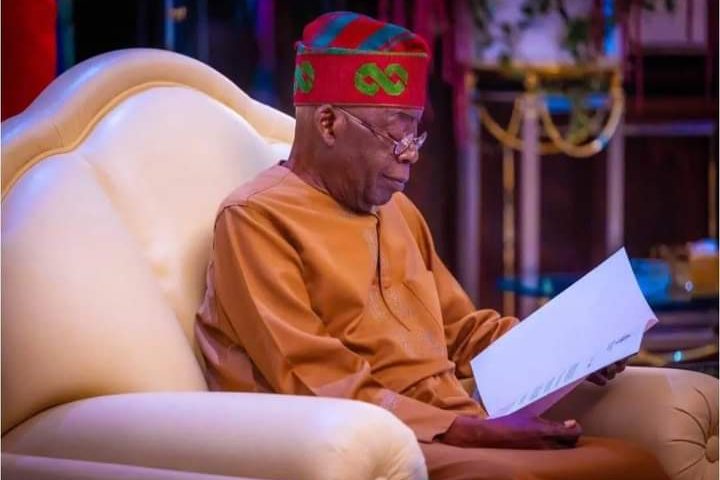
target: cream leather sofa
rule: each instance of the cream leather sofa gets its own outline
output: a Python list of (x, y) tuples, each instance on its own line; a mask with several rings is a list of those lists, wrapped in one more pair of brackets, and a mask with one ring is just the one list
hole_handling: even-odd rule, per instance
[[(231, 189), (287, 154), (293, 133), (293, 119), (251, 99), (221, 75), (197, 61), (169, 52), (139, 49), (113, 52), (86, 61), (63, 74), (22, 114), (2, 123), (2, 469), (6, 479), (227, 478), (310, 479), (426, 479), (424, 460), (411, 431), (384, 409), (346, 400), (246, 393), (208, 393), (193, 338), (194, 314), (204, 292), (204, 269), (209, 257), (215, 208)], [(654, 450), (674, 479), (717, 478), (717, 380), (700, 374), (656, 369), (631, 369), (607, 389), (584, 387), (556, 407), (556, 416), (569, 411), (583, 423), (587, 432), (634, 438)]]

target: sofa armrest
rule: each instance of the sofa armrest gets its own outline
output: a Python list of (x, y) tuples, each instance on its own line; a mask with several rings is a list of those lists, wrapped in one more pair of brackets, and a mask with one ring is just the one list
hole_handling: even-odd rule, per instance
[(389, 412), (373, 405), (349, 400), (265, 394), (217, 392), (186, 392), (180, 393), (139, 393), (97, 397), (58, 406), (28, 420), (3, 436), (3, 451), (16, 454), (120, 464), (221, 475), (279, 479), (317, 480), (330, 479), (364, 480), (369, 479), (423, 479), (427, 477), (423, 456), (412, 431)]
[(695, 372), (665, 368), (629, 367), (623, 373), (603, 388), (585, 382), (551, 409), (548, 413), (548, 418), (556, 419), (577, 418), (586, 434), (621, 438), (641, 444), (655, 454), (673, 480), (718, 479), (718, 381), (714, 377)]
[(177, 470), (151, 468), (129, 465), (94, 462), (3, 453), (1, 467), (3, 480), (125, 480), (129, 479), (138, 480), (254, 480), (249, 478), (232, 477), (209, 474), (200, 474), (196, 472), (181, 472)]

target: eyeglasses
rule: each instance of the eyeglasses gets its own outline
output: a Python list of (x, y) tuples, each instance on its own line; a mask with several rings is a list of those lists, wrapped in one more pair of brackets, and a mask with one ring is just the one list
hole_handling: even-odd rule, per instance
[(427, 138), (427, 132), (423, 132), (417, 137), (411, 133), (398, 140), (393, 139), (390, 135), (379, 130), (371, 124), (364, 120), (354, 115), (344, 108), (336, 106), (335, 108), (341, 110), (348, 115), (348, 117), (367, 129), (377, 136), (393, 143), (393, 152), (394, 156), (399, 157), (409, 149), (414, 148), (417, 152), (422, 147)]

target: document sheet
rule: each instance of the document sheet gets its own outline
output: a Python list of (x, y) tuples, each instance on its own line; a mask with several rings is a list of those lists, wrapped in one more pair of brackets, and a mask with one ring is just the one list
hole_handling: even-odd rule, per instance
[(658, 322), (639, 288), (624, 247), (517, 325), (470, 361), (480, 397), (491, 418), (504, 416), (520, 410), (538, 416), (592, 373), (608, 365), (638, 352), (644, 332)]

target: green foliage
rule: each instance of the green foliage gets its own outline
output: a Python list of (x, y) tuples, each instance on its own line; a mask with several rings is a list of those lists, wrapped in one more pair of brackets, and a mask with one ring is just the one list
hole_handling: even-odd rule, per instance
[[(593, 62), (599, 54), (593, 43), (592, 32), (592, 20), (589, 12), (586, 16), (572, 16), (568, 13), (564, 0), (524, 0), (520, 6), (520, 19), (515, 23), (503, 22), (493, 29), (496, 23), (494, 13), (497, 4), (504, 0), (470, 0), (471, 9), (480, 39), (480, 46), (486, 48), (495, 42), (501, 45), (502, 51), (500, 55), (501, 65), (506, 57), (512, 60), (518, 38), (523, 31), (535, 24), (543, 17), (554, 13), (558, 14), (565, 24), (565, 32), (561, 45), (572, 57), (577, 64), (585, 64)], [(616, 25), (618, 15), (626, 13), (633, 3), (639, 5), (645, 10), (652, 11), (662, 8), (672, 13), (676, 7), (676, 0), (615, 0), (614, 17), (604, 19), (610, 25)]]

